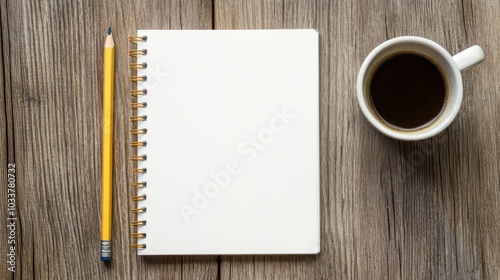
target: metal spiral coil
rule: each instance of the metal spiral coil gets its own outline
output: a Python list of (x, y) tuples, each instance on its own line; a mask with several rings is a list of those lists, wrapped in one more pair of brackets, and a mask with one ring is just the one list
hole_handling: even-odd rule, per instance
[[(139, 115), (137, 111), (147, 107), (147, 103), (136, 100), (147, 95), (147, 89), (143, 88), (136, 88), (141, 86), (141, 83), (147, 81), (147, 76), (137, 74), (141, 70), (147, 69), (147, 63), (134, 61), (129, 64), (129, 70), (131, 71), (130, 80), (132, 83), (137, 84), (130, 92), (133, 99), (130, 106), (134, 112), (130, 118), (131, 125), (130, 134), (134, 138), (129, 145), (135, 150), (133, 155), (130, 158), (134, 165), (131, 171), (136, 179), (139, 174), (145, 174), (148, 170), (144, 167), (137, 165), (148, 160), (146, 154), (136, 154), (141, 147), (146, 147), (147, 142), (142, 139), (137, 139), (148, 133), (146, 128), (139, 124), (147, 121), (147, 115)], [(131, 199), (135, 206), (131, 210), (132, 214), (136, 215), (144, 213), (148, 210), (146, 207), (135, 205), (140, 202), (145, 201), (147, 197), (145, 193), (140, 195), (133, 195)], [(131, 243), (132, 248), (137, 249), (146, 249), (146, 244), (138, 242), (138, 239), (142, 239), (146, 238), (146, 233), (142, 232), (133, 231), (130, 236), (137, 240)], [(138, 49), (134, 48), (129, 51), (129, 56), (134, 60), (142, 56), (147, 55), (147, 49)], [(128, 41), (135, 45), (147, 42), (147, 36), (131, 36)], [(147, 182), (137, 181), (130, 185), (136, 190), (146, 188)], [(146, 220), (133, 220), (130, 226), (137, 227), (146, 226)]]
[(130, 36), (129, 38), (129, 42), (134, 43), (132, 44), (137, 44), (139, 42), (146, 42), (147, 40), (147, 36)]

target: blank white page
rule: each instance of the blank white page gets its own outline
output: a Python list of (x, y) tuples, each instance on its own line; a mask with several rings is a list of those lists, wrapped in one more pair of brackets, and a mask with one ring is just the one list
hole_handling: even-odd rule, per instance
[(139, 195), (146, 194), (147, 200), (138, 203), (137, 207), (147, 207), (146, 213), (137, 215), (137, 220), (146, 220), (146, 225), (138, 228), (138, 232), (146, 233), (146, 238), (137, 240), (147, 248), (138, 250), (139, 255), (252, 254), (314, 254), (320, 251), (319, 101), (318, 33), (314, 30), (196, 30), (190, 31), (140, 30), (137, 36), (147, 36), (147, 42), (137, 44), (138, 49), (147, 49), (147, 55), (138, 57), (138, 63), (147, 62), (147, 69), (138, 71), (138, 75), (147, 75), (147, 81), (138, 83), (137, 88), (147, 88), (147, 96), (138, 98), (138, 102), (147, 102), (147, 107), (138, 111), (138, 115), (147, 115), (147, 121), (139, 123), (139, 127), (147, 128), (147, 134), (139, 136), (139, 141), (147, 141), (147, 146), (138, 149), (137, 154), (147, 156), (147, 160), (139, 163), (139, 168), (147, 167), (147, 173), (139, 175), (138, 180), (146, 182), (148, 186), (137, 191)]

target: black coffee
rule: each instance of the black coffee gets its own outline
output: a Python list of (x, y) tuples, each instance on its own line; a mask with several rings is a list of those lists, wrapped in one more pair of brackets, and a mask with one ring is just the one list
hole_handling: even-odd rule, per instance
[(447, 99), (447, 83), (441, 71), (435, 64), (425, 57), (411, 53), (400, 53), (388, 58), (380, 64), (372, 73), (371, 81), (368, 85), (368, 90), (373, 108), (382, 119), (389, 124), (397, 129), (409, 130), (413, 130), (428, 126), (439, 116), (443, 109)]

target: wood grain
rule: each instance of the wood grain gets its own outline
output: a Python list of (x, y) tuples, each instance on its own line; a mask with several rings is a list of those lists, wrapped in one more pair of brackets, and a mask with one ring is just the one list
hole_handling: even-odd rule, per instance
[[(493, 279), (498, 275), (499, 237), (488, 233), (497, 230), (500, 224), (497, 215), (500, 205), (498, 165), (498, 134), (495, 130), (498, 119), (498, 95), (498, 77), (492, 77), (497, 70), (498, 51), (490, 48), (499, 40), (492, 32), (498, 31), (498, 4), (486, 1), (453, 1), (444, 3), (439, 1), (380, 1), (370, 2), (342, 1), (215, 1), (215, 29), (260, 28), (315, 28), (320, 32), (321, 102), (322, 253), (316, 257), (293, 256), (261, 257), (222, 257), (221, 270), (223, 279), (264, 279), (270, 276), (288, 279), (327, 278), (350, 279), (354, 278), (395, 279), (421, 278), (430, 279)], [(435, 40), (454, 54), (475, 43), (482, 45), (487, 53), (487, 61), (479, 67), (464, 74), (464, 107), (455, 123), (444, 133), (432, 139), (416, 143), (399, 142), (387, 138), (376, 132), (362, 117), (355, 98), (355, 86), (357, 71), (364, 58), (372, 49), (385, 40), (402, 35), (422, 36)]]
[[(413, 1), (407, 0), (355, 1), (261, 0), (245, 0), (96, 1), (33, 0), (15, 1), (0, 0), (0, 132), (0, 207), (2, 214), (7, 207), (5, 182), (7, 162), (15, 162), (17, 167), (18, 245), (16, 274), (10, 274), (4, 265), (0, 272), (0, 279), (389, 279), (496, 279), (500, 273), (500, 128), (500, 79), (498, 75), (500, 62), (500, 2), (492, 0)], [(129, 125), (128, 36), (135, 34), (137, 29), (213, 29), (289, 28), (315, 28), (320, 34), (321, 253), (313, 256), (220, 256), (138, 257), (130, 247), (130, 198), (134, 191), (128, 185), (132, 180), (128, 129)], [(376, 132), (362, 116), (355, 97), (355, 83), (358, 69), (368, 53), (384, 40), (401, 35), (418, 35), (434, 40), (454, 54), (474, 44), (482, 45), (487, 59), (479, 66), (464, 73), (464, 101), (456, 121), (443, 133), (432, 139), (415, 143), (394, 141)], [(113, 28), (116, 45), (114, 211), (113, 235), (114, 257), (110, 266), (99, 262), (100, 216), (100, 178), (102, 87), (102, 51), (106, 29), (110, 24)], [(0, 233), (0, 261), (6, 264), (7, 236), (3, 229)]]
[[(183, 257), (139, 258), (130, 247), (130, 222), (133, 218), (129, 212), (132, 194), (129, 157), (129, 110), (131, 85), (128, 80), (128, 36), (135, 34), (137, 29), (211, 28), (211, 3), (206, 1), (80, 1), (62, 1), (3, 1), (2, 14), (8, 16), (8, 24), (2, 24), (2, 32), (8, 33), (11, 52), (8, 56), (13, 66), (8, 69), (12, 76), (12, 104), (16, 162), (18, 169), (18, 207), (20, 215), (18, 237), (20, 248), (18, 252), (18, 270), (14, 279), (127, 279), (134, 275), (145, 275), (152, 279), (189, 277), (193, 275), (208, 279), (215, 277), (218, 265), (216, 257)], [(116, 44), (115, 125), (115, 142), (113, 252), (112, 263), (108, 266), (99, 261), (100, 217), (100, 175), (102, 91), (102, 54), (105, 35), (108, 26), (112, 26)], [(1, 208), (5, 208), (5, 196), (2, 196)], [(2, 253), (6, 243), (2, 240)], [(7, 275), (3, 268), (1, 274)]]
[[(5, 265), (3, 274), (9, 275), (8, 268), (12, 267), (6, 263), (11, 259), (6, 255), (11, 253), (11, 247), (17, 245), (9, 242), (10, 229), (6, 230), (7, 223), (12, 222), (7, 220), (8, 194), (8, 181), (7, 169), (8, 163), (14, 163), (14, 149), (12, 146), (13, 133), (12, 126), (12, 105), (10, 101), (11, 96), (10, 91), (9, 74), (8, 69), (10, 68), (9, 61), (9, 44), (8, 35), (0, 27), (0, 46), (1, 50), (0, 55), (0, 139), (0, 187), (0, 196), (2, 201), (0, 204), (2, 216), (5, 215), (2, 220), (6, 222), (4, 230), (0, 230), (0, 239), (3, 243), (0, 247), (2, 250), (2, 254), (0, 254), (0, 261)], [(6, 4), (5, 0), (0, 0), (0, 26), (6, 26), (8, 21), (7, 16), (4, 9)], [(12, 274), (8, 276), (14, 276)]]

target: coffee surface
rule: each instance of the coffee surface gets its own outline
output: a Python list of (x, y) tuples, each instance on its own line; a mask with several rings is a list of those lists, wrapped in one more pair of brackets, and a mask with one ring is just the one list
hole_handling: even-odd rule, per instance
[(420, 55), (407, 53), (403, 53), (392, 56), (381, 63), (373, 72), (369, 86), (369, 94), (373, 107), (380, 117), (388, 123), (398, 129), (410, 130), (417, 129), (428, 126), (439, 116), (443, 109), (447, 98), (447, 83), (441, 71), (434, 63)]

